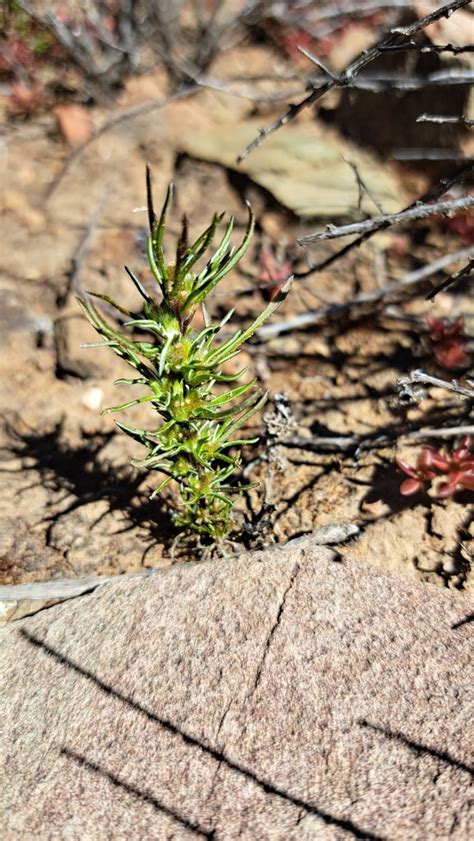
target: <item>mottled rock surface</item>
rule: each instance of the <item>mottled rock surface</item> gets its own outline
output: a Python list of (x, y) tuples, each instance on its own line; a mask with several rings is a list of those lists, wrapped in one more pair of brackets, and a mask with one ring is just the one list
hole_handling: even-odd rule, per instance
[(466, 839), (472, 836), (468, 800), (472, 771), (469, 766), (472, 605), (465, 596), (384, 574), (346, 558), (342, 563), (326, 548), (296, 545), (285, 550), (254, 553), (226, 561), (171, 567), (145, 579), (120, 581), (12, 624), (2, 630), (2, 673), (5, 679), (6, 771), (1, 790), (7, 813), (5, 839), (181, 839), (197, 837), (285, 841), (293, 839)]

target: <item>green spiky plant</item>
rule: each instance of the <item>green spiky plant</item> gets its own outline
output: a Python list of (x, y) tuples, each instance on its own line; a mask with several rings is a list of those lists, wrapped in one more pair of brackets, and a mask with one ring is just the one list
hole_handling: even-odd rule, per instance
[[(267, 396), (255, 388), (255, 380), (223, 390), (216, 385), (238, 382), (246, 368), (231, 376), (223, 372), (223, 365), (239, 353), (241, 347), (270, 316), (285, 298), (291, 285), (291, 278), (251, 325), (219, 343), (217, 337), (232, 316), (232, 310), (219, 322), (211, 323), (204, 307), (206, 297), (240, 260), (248, 246), (254, 230), (254, 218), (249, 206), (249, 220), (243, 241), (237, 248), (229, 246), (235, 220), (230, 218), (218, 247), (200, 270), (195, 267), (210, 246), (223, 215), (215, 214), (210, 224), (192, 245), (188, 245), (187, 222), (184, 215), (174, 262), (166, 263), (163, 246), (166, 217), (172, 200), (173, 186), (169, 186), (160, 217), (156, 215), (153, 206), (150, 171), (147, 167), (147, 198), (150, 232), (148, 240), (148, 261), (160, 294), (156, 299), (126, 266), (126, 271), (143, 299), (141, 313), (131, 313), (106, 295), (87, 293), (106, 302), (129, 319), (121, 329), (111, 325), (88, 298), (78, 299), (87, 318), (103, 339), (87, 347), (107, 346), (136, 370), (138, 376), (130, 379), (119, 378), (114, 383), (145, 387), (147, 393), (121, 405), (109, 408), (104, 412), (117, 412), (142, 403), (150, 403), (161, 420), (152, 430), (137, 429), (117, 421), (119, 428), (147, 448), (148, 454), (143, 460), (131, 462), (136, 466), (158, 471), (165, 477), (152, 493), (155, 497), (174, 479), (180, 494), (174, 514), (175, 524), (186, 534), (197, 534), (217, 544), (233, 530), (232, 507), (245, 487), (232, 483), (231, 478), (241, 464), (240, 448), (259, 439), (235, 439), (235, 434), (264, 404)], [(206, 327), (197, 331), (190, 325), (198, 306), (203, 306)]]

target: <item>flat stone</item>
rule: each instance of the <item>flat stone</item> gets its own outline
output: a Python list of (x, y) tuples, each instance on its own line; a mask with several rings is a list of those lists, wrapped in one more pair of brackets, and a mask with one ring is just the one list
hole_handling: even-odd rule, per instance
[(7, 839), (170, 839), (201, 838), (259, 840), (374, 838), (406, 841), (469, 838), (469, 738), (473, 603), (466, 596), (388, 575), (309, 543), (239, 556), (231, 560), (170, 567), (151, 576), (106, 584), (94, 591), (2, 628), (2, 671), (5, 683), (5, 773), (2, 785)]
[[(258, 136), (263, 121), (247, 120), (241, 123), (232, 122), (223, 125), (207, 126), (205, 130), (184, 132), (178, 142), (182, 150), (195, 158), (220, 164), (229, 169), (244, 173), (256, 183), (268, 190), (279, 202), (300, 217), (325, 219), (360, 218), (360, 210), (373, 215), (376, 210), (372, 197), (383, 206), (385, 212), (395, 212), (403, 204), (404, 198), (395, 176), (371, 154), (342, 139), (337, 133), (317, 122), (298, 124), (294, 123), (267, 137), (264, 143), (237, 165), (236, 159), (246, 146)], [(354, 171), (347, 161), (355, 165), (371, 196), (364, 191), (361, 198)]]

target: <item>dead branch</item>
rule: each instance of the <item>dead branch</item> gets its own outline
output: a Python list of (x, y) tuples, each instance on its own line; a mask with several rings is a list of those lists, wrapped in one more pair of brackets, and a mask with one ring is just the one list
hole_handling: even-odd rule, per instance
[(411, 41), (404, 44), (381, 47), (382, 52), (391, 52), (416, 51), (423, 53), (421, 54), (434, 53), (438, 54), (446, 52), (455, 55), (471, 52), (474, 52), (474, 45), (466, 45), (468, 46), (456, 45), (451, 43), (443, 45), (424, 43), (418, 43)]
[[(439, 70), (423, 75), (411, 75), (388, 72), (383, 73), (379, 71), (375, 74), (362, 74), (345, 86), (354, 90), (370, 91), (374, 93), (403, 91), (402, 92), (414, 91), (431, 87), (457, 85), (471, 85), (474, 81), (474, 72), (464, 69), (450, 68), (446, 70)], [(323, 87), (329, 77), (334, 78), (329, 70), (324, 77), (312, 77), (306, 87), (317, 88)], [(305, 49), (299, 48), (300, 52), (321, 66), (320, 62)]]
[(412, 8), (412, 0), (359, 0), (344, 0), (330, 3), (325, 6), (313, 5), (304, 2), (294, 11), (290, 11), (288, 3), (282, 3), (277, 1), (266, 8), (266, 15), (286, 26), (296, 26), (303, 27), (307, 33), (316, 38), (323, 38), (340, 28), (342, 22), (368, 16), (373, 12), (382, 10), (395, 11)]
[(281, 447), (285, 447), (304, 450), (319, 453), (328, 453), (347, 452), (354, 449), (357, 454), (366, 451), (380, 449), (395, 445), (402, 437), (417, 441), (427, 438), (443, 438), (458, 437), (474, 434), (474, 426), (469, 425), (435, 429), (416, 430), (407, 432), (398, 425), (394, 425), (392, 430), (387, 434), (379, 435), (375, 434), (347, 436), (313, 436), (309, 438), (298, 436), (293, 436), (281, 441)]
[[(449, 178), (443, 178), (432, 188), (405, 208), (403, 212), (407, 211), (417, 206), (422, 203), (426, 203), (434, 201), (449, 191), (453, 187), (469, 179), (474, 174), (474, 164), (470, 164)], [(370, 230), (344, 246), (339, 250), (321, 262), (311, 267), (303, 272), (294, 273), (295, 279), (301, 279), (326, 268), (332, 264), (341, 257), (345, 256), (350, 250), (361, 245), (380, 230), (384, 229), (390, 225), (382, 221), (380, 227)]]
[(427, 278), (455, 262), (471, 255), (473, 247), (467, 246), (454, 253), (444, 256), (421, 268), (407, 274), (400, 279), (370, 292), (357, 294), (350, 301), (340, 304), (334, 304), (303, 313), (288, 321), (265, 325), (256, 334), (261, 341), (267, 341), (277, 335), (299, 329), (303, 329), (327, 321), (332, 321), (348, 316), (352, 318), (358, 318), (364, 313), (373, 311), (373, 305), (384, 302), (384, 307), (401, 301), (409, 294), (413, 294), (413, 289)]
[(416, 439), (420, 439), (432, 437), (437, 438), (445, 438), (466, 436), (474, 434), (474, 425), (464, 425), (466, 426), (459, 425), (459, 426), (447, 428), (427, 429), (413, 431), (407, 434), (409, 438)]
[[(103, 98), (104, 89), (108, 90), (128, 72), (136, 67), (135, 57), (141, 35), (139, 24), (139, 17), (136, 0), (120, 0), (118, 11), (119, 24), (114, 35), (103, 25), (103, 19), (110, 14), (110, 9), (100, 4), (86, 11), (78, 8), (79, 18), (73, 27), (70, 23), (65, 23), (56, 15), (48, 9), (42, 13), (36, 8), (36, 4), (27, 0), (18, 0), (19, 6), (33, 19), (49, 30), (61, 46), (65, 49), (72, 60), (81, 70), (89, 85), (97, 91), (101, 89)], [(94, 36), (88, 30), (87, 22), (92, 23), (94, 27)]]
[(462, 116), (431, 115), (427, 114), (421, 114), (416, 121), (417, 123), (424, 122), (428, 122), (438, 124), (460, 124), (469, 127), (474, 126), (474, 119), (470, 119), (466, 117)]
[(164, 107), (172, 102), (189, 96), (195, 93), (199, 88), (198, 84), (183, 85), (183, 87), (167, 97), (163, 99), (149, 101), (133, 107), (107, 121), (100, 127), (85, 141), (73, 150), (64, 163), (61, 169), (52, 182), (47, 193), (47, 199), (50, 199), (65, 175), (80, 155), (94, 142), (106, 133), (124, 123)]
[(462, 278), (472, 276), (474, 272), (474, 258), (472, 258), (464, 267), (457, 272), (452, 274), (426, 296), (427, 301), (433, 299), (439, 292), (443, 291)]
[(430, 204), (421, 204), (404, 211), (358, 222), (337, 227), (331, 223), (324, 231), (299, 238), (297, 243), (304, 245), (346, 236), (362, 234), (375, 230), (379, 230), (382, 224), (385, 227), (426, 218), (435, 215), (448, 215), (474, 207), (474, 196), (466, 196), (461, 198)]
[(407, 377), (403, 377), (397, 380), (397, 386), (405, 390), (411, 386), (417, 384), (424, 384), (452, 391), (464, 398), (474, 400), (474, 388), (463, 388), (456, 380), (446, 381), (428, 374), (419, 369), (411, 372)]
[(258, 135), (242, 152), (237, 159), (237, 163), (241, 163), (244, 158), (263, 143), (266, 138), (289, 122), (305, 109), (311, 106), (329, 91), (337, 87), (341, 88), (350, 86), (358, 74), (370, 63), (383, 54), (384, 48), (406, 43), (405, 38), (410, 38), (431, 24), (445, 17), (449, 18), (456, 10), (470, 4), (471, 0), (454, 0), (407, 27), (392, 30), (388, 38), (384, 39), (372, 48), (362, 51), (357, 58), (353, 61), (337, 76), (328, 76), (325, 82), (317, 90), (313, 87), (310, 94), (299, 103), (290, 105), (286, 112), (277, 120), (265, 128), (260, 129)]

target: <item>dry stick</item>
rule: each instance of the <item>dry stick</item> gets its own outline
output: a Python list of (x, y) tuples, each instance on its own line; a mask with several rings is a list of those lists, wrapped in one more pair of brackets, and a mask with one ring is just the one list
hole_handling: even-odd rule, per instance
[(51, 184), (47, 194), (49, 200), (74, 162), (89, 145), (107, 132), (128, 121), (144, 115), (161, 108), (175, 101), (190, 96), (200, 88), (196, 83), (184, 86), (173, 94), (163, 99), (146, 102), (132, 108), (109, 120), (93, 133), (88, 139), (78, 146), (73, 151), (66, 160), (62, 168)]
[(418, 439), (426, 437), (436, 437), (443, 438), (465, 436), (474, 434), (474, 425), (469, 425), (465, 426), (460, 426), (447, 428), (419, 430), (408, 433), (408, 437), (415, 439)]
[[(470, 164), (449, 178), (443, 178), (432, 188), (429, 191), (406, 207), (402, 212), (407, 211), (423, 203), (434, 201), (447, 192), (454, 186), (466, 180), (474, 174), (474, 164)], [(301, 279), (320, 271), (328, 267), (341, 257), (345, 255), (354, 248), (358, 247), (373, 236), (377, 231), (389, 227), (390, 223), (383, 219), (379, 222), (378, 227), (371, 230), (345, 245), (338, 251), (319, 263), (302, 272), (294, 273), (295, 279)]]
[(99, 219), (110, 194), (110, 190), (106, 190), (99, 201), (93, 214), (84, 232), (79, 245), (71, 260), (71, 268), (69, 274), (67, 286), (64, 297), (65, 304), (71, 292), (75, 295), (83, 294), (79, 278), (82, 265), (85, 256), (89, 248), (91, 240)]
[(297, 329), (305, 328), (324, 321), (343, 317), (349, 314), (353, 317), (366, 308), (367, 304), (373, 304), (385, 299), (385, 305), (392, 304), (403, 298), (406, 289), (412, 289), (427, 278), (456, 261), (472, 255), (473, 246), (468, 246), (451, 254), (445, 255), (437, 260), (414, 271), (409, 273), (399, 280), (368, 293), (361, 293), (345, 303), (332, 305), (303, 313), (288, 321), (266, 325), (259, 330), (256, 335), (261, 341), (267, 341), (277, 335)]
[(407, 377), (403, 377), (397, 380), (397, 385), (403, 388), (411, 385), (420, 383), (450, 390), (466, 398), (474, 399), (474, 388), (467, 389), (459, 385), (456, 380), (446, 381), (428, 374), (418, 369), (411, 372)]
[(266, 138), (296, 117), (300, 112), (312, 105), (329, 91), (337, 87), (344, 87), (349, 86), (356, 75), (371, 62), (382, 54), (384, 48), (402, 43), (404, 38), (412, 36), (443, 17), (449, 18), (454, 11), (470, 4), (472, 0), (455, 0), (407, 27), (393, 30), (388, 38), (371, 48), (364, 51), (337, 76), (330, 76), (327, 81), (319, 89), (315, 89), (303, 100), (297, 104), (291, 104), (285, 114), (269, 126), (260, 130), (257, 137), (249, 144), (237, 158), (237, 163), (241, 162), (250, 152), (259, 147)]
[(392, 46), (381, 47), (382, 52), (393, 52), (410, 51), (414, 50), (423, 53), (440, 53), (447, 52), (456, 55), (470, 52), (474, 52), (474, 45), (467, 45), (463, 46), (450, 43), (443, 45), (430, 44), (426, 43), (422, 44), (414, 42), (407, 42), (409, 43)]
[(473, 274), (474, 268), (474, 258), (472, 258), (464, 267), (457, 272), (452, 274), (430, 292), (426, 297), (427, 301), (433, 299), (439, 292), (443, 291), (459, 280), (465, 277), (469, 277)]
[[(408, 7), (412, 8), (412, 0), (380, 0), (346, 0), (346, 2), (332, 2), (324, 6), (319, 6), (313, 9), (313, 15), (310, 8), (304, 20), (311, 22), (314, 18), (316, 23), (326, 20), (337, 19), (337, 26), (340, 26), (339, 18), (344, 16), (365, 15), (371, 12), (383, 9), (404, 9)], [(286, 23), (296, 25), (302, 23), (301, 13), (297, 9), (294, 13), (280, 14), (277, 19)], [(285, 4), (278, 4), (285, 11)]]
[(469, 127), (474, 126), (474, 119), (470, 119), (466, 117), (462, 116), (433, 115), (430, 115), (425, 113), (417, 117), (416, 123), (427, 122), (438, 124), (460, 124)]
[[(430, 87), (456, 85), (463, 85), (467, 86), (474, 82), (474, 73), (470, 70), (452, 68), (448, 70), (436, 71), (425, 75), (411, 75), (388, 72), (384, 73), (379, 72), (373, 75), (369, 73), (360, 75), (347, 86), (354, 90), (359, 90), (375, 92), (414, 91)], [(324, 77), (313, 77), (310, 82), (310, 86), (319, 89), (321, 85), (325, 84), (328, 75), (334, 78), (328, 70)], [(299, 47), (299, 51), (321, 67), (321, 62), (305, 49)]]
[(416, 220), (427, 218), (433, 215), (447, 215), (474, 207), (474, 196), (467, 196), (462, 198), (431, 204), (422, 204), (394, 214), (386, 214), (381, 217), (366, 220), (337, 227), (331, 224), (327, 226), (325, 231), (302, 237), (297, 240), (299, 244), (303, 245), (347, 236), (367, 233), (379, 229), (382, 221), (388, 226)]
[[(293, 91), (276, 93), (262, 94), (236, 90), (226, 86), (226, 81), (232, 81), (234, 80), (205, 79), (200, 77), (196, 77), (195, 82), (199, 87), (231, 96), (255, 102), (280, 102), (290, 96), (299, 95), (305, 91), (300, 88)], [(284, 79), (277, 81), (287, 81)], [(249, 81), (244, 79), (242, 81)]]
[(432, 429), (403, 432), (400, 428), (394, 427), (390, 434), (375, 435), (335, 436), (326, 436), (322, 437), (316, 436), (309, 438), (298, 436), (293, 436), (280, 442), (281, 447), (295, 448), (312, 452), (323, 453), (345, 452), (354, 448), (359, 452), (367, 450), (377, 449), (392, 445), (402, 437), (418, 440), (428, 437), (435, 437), (444, 438), (469, 435), (474, 433), (474, 426), (467, 425), (448, 428)]

